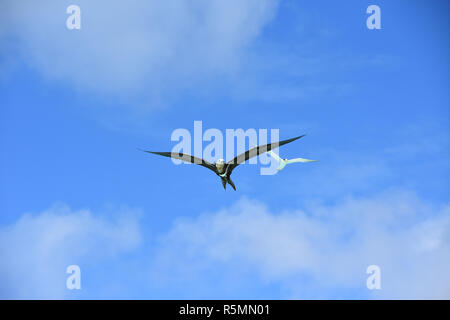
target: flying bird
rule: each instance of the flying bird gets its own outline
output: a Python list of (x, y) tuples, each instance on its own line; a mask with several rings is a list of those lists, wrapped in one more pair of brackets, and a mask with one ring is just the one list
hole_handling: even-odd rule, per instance
[(284, 159), (280, 158), (277, 154), (272, 151), (268, 151), (269, 154), (275, 159), (279, 162), (279, 168), (278, 166), (277, 170), (281, 171), (287, 164), (301, 162), (303, 163), (308, 162), (316, 162), (319, 160), (313, 160), (301, 158), (290, 159)]
[(221, 178), (222, 184), (225, 190), (227, 182), (236, 191), (236, 187), (230, 177), (233, 171), (237, 166), (254, 157), (281, 146), (301, 138), (306, 135), (302, 135), (297, 137), (277, 142), (254, 147), (239, 155), (226, 163), (223, 159), (218, 159), (215, 164), (209, 162), (205, 160), (188, 154), (175, 152), (157, 152), (139, 149), (141, 151), (154, 154), (181, 160), (197, 164), (202, 166), (211, 170)]

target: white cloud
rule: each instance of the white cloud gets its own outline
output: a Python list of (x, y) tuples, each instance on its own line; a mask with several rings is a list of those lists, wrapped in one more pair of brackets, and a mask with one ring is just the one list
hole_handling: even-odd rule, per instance
[(87, 210), (72, 211), (68, 206), (60, 205), (38, 214), (25, 214), (16, 222), (12, 225), (0, 228), (0, 280), (1, 286), (0, 297), (4, 299), (56, 299), (67, 297), (69, 291), (66, 287), (66, 267), (73, 264), (81, 266), (82, 282), (83, 287), (83, 272), (84, 268), (101, 261), (112, 259), (137, 247), (141, 241), (141, 236), (138, 221), (139, 213), (128, 209), (108, 214), (113, 215), (113, 219), (94, 214)]
[[(159, 242), (146, 249), (144, 256), (134, 257), (132, 268), (109, 269), (109, 264), (127, 263), (126, 255), (136, 253), (142, 238), (138, 221), (139, 214), (128, 209), (106, 216), (86, 210), (73, 211), (66, 206), (56, 206), (37, 214), (27, 214), (11, 225), (0, 228), (0, 298), (69, 298), (74, 296), (65, 286), (67, 265), (79, 264), (82, 271), (82, 296), (87, 297), (132, 295), (140, 288), (137, 283), (149, 279), (146, 270), (150, 267), (150, 283), (145, 284), (146, 296), (158, 298), (436, 298), (450, 298), (450, 286), (448, 270), (450, 263), (450, 206), (435, 207), (423, 201), (413, 194), (397, 190), (392, 190), (375, 196), (363, 198), (347, 198), (333, 205), (311, 204), (302, 210), (272, 210), (262, 202), (242, 199), (233, 205), (214, 213), (206, 213), (195, 218), (179, 218), (172, 229), (161, 237)], [(373, 264), (380, 265), (382, 274), (382, 291), (369, 291), (365, 286), (367, 276), (366, 267)], [(100, 265), (106, 277), (101, 280), (93, 280), (96, 274), (91, 272), (94, 265)], [(110, 283), (114, 271), (123, 281)], [(134, 278), (124, 270), (134, 270), (139, 281)]]
[[(350, 198), (335, 205), (313, 205), (304, 210), (272, 211), (260, 202), (243, 199), (231, 207), (212, 214), (204, 214), (195, 219), (180, 219), (166, 236), (162, 238), (160, 253), (152, 272), (158, 275), (159, 281), (167, 281), (174, 285), (194, 279), (198, 292), (202, 284), (216, 288), (214, 293), (221, 298), (230, 284), (247, 283), (247, 287), (259, 286), (255, 283), (276, 283), (284, 290), (280, 297), (289, 298), (345, 298), (345, 292), (352, 292), (351, 297), (398, 298), (450, 298), (450, 279), (447, 272), (450, 262), (450, 209), (448, 205), (437, 210), (410, 193), (393, 190), (370, 198)], [(367, 276), (366, 267), (373, 264), (380, 265), (382, 273), (382, 291), (370, 292), (365, 286)], [(199, 297), (211, 298), (211, 291), (207, 289), (201, 293)], [(256, 276), (260, 279), (248, 284), (248, 278)], [(210, 274), (219, 275), (214, 279), (207, 279)], [(279, 296), (275, 294), (261, 298), (273, 298)], [(229, 279), (224, 284), (220, 279)]]
[(66, 30), (66, 8), (73, 2), (65, 1), (31, 1), (3, 1), (0, 13), (0, 38), (4, 53), (9, 49), (20, 55), (32, 66), (51, 79), (67, 81), (76, 88), (109, 94), (129, 95), (139, 92), (157, 96), (163, 94), (173, 95), (176, 90), (185, 89), (199, 81), (206, 85), (209, 76), (225, 76), (238, 66), (240, 57), (249, 43), (257, 36), (275, 13), (278, 0), (191, 1), (187, 0), (159, 1), (94, 1), (80, 0), (75, 3), (81, 8), (81, 30)]

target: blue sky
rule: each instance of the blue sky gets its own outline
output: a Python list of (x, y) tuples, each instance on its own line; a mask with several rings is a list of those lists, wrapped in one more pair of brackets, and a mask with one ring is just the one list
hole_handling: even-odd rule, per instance
[[(289, 299), (330, 298), (450, 298), (449, 117), (449, 3), (445, 1), (273, 1), (151, 1), (145, 4), (138, 2), (77, 1), (3, 1), (0, 8), (0, 101), (1, 108), (0, 261), (0, 298), (64, 299), (121, 298)], [(307, 137), (280, 148), (281, 156), (319, 159), (317, 163), (292, 165), (274, 176), (259, 175), (260, 166), (242, 164), (232, 175), (238, 191), (224, 190), (218, 178), (200, 166), (182, 165), (137, 151), (136, 147), (169, 152), (175, 144), (169, 138), (178, 127), (192, 131), (195, 120), (202, 120), (203, 129), (279, 129), (281, 140), (306, 133)], [(75, 264), (81, 267), (82, 290), (66, 290), (66, 266)], [(373, 291), (366, 289), (366, 267), (373, 264), (381, 267), (382, 289)], [(66, 30), (66, 7), (73, 3), (81, 7), (81, 30)], [(380, 7), (382, 30), (368, 30), (366, 8), (373, 3)]]

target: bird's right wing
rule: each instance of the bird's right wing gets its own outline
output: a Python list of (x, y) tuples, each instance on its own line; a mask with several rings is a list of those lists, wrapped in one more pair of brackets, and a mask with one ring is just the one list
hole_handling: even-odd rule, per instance
[(281, 141), (258, 146), (250, 149), (231, 160), (227, 162), (227, 169), (230, 169), (230, 174), (234, 168), (240, 164), (244, 163), (247, 160), (254, 157), (279, 147), (283, 145), (304, 137), (304, 135), (302, 135), (297, 137)]
[(287, 160), (287, 163), (293, 163), (300, 162), (304, 163), (309, 162), (316, 162), (319, 160), (313, 160), (302, 158), (297, 158), (293, 159)]
[(141, 151), (154, 154), (163, 156), (173, 158), (200, 165), (209, 169), (217, 173), (215, 165), (205, 160), (188, 154), (173, 152), (155, 152), (139, 149)]

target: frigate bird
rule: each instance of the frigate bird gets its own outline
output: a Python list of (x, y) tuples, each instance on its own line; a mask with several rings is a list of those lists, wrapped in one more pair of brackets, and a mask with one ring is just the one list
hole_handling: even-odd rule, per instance
[(276, 153), (272, 151), (268, 151), (269, 154), (275, 159), (279, 162), (279, 168), (278, 166), (277, 170), (281, 171), (287, 164), (299, 162), (304, 162), (302, 163), (309, 162), (316, 162), (319, 160), (312, 160), (303, 158), (287, 159), (283, 159), (279, 157)]
[(303, 137), (303, 135), (297, 137), (281, 141), (254, 147), (239, 155), (226, 163), (223, 159), (218, 159), (215, 164), (211, 163), (206, 160), (188, 154), (175, 152), (157, 152), (139, 149), (140, 150), (145, 152), (181, 160), (197, 164), (207, 168), (211, 170), (221, 178), (224, 189), (226, 189), (226, 183), (230, 184), (235, 191), (236, 187), (230, 177), (233, 171), (237, 166), (254, 157)]

